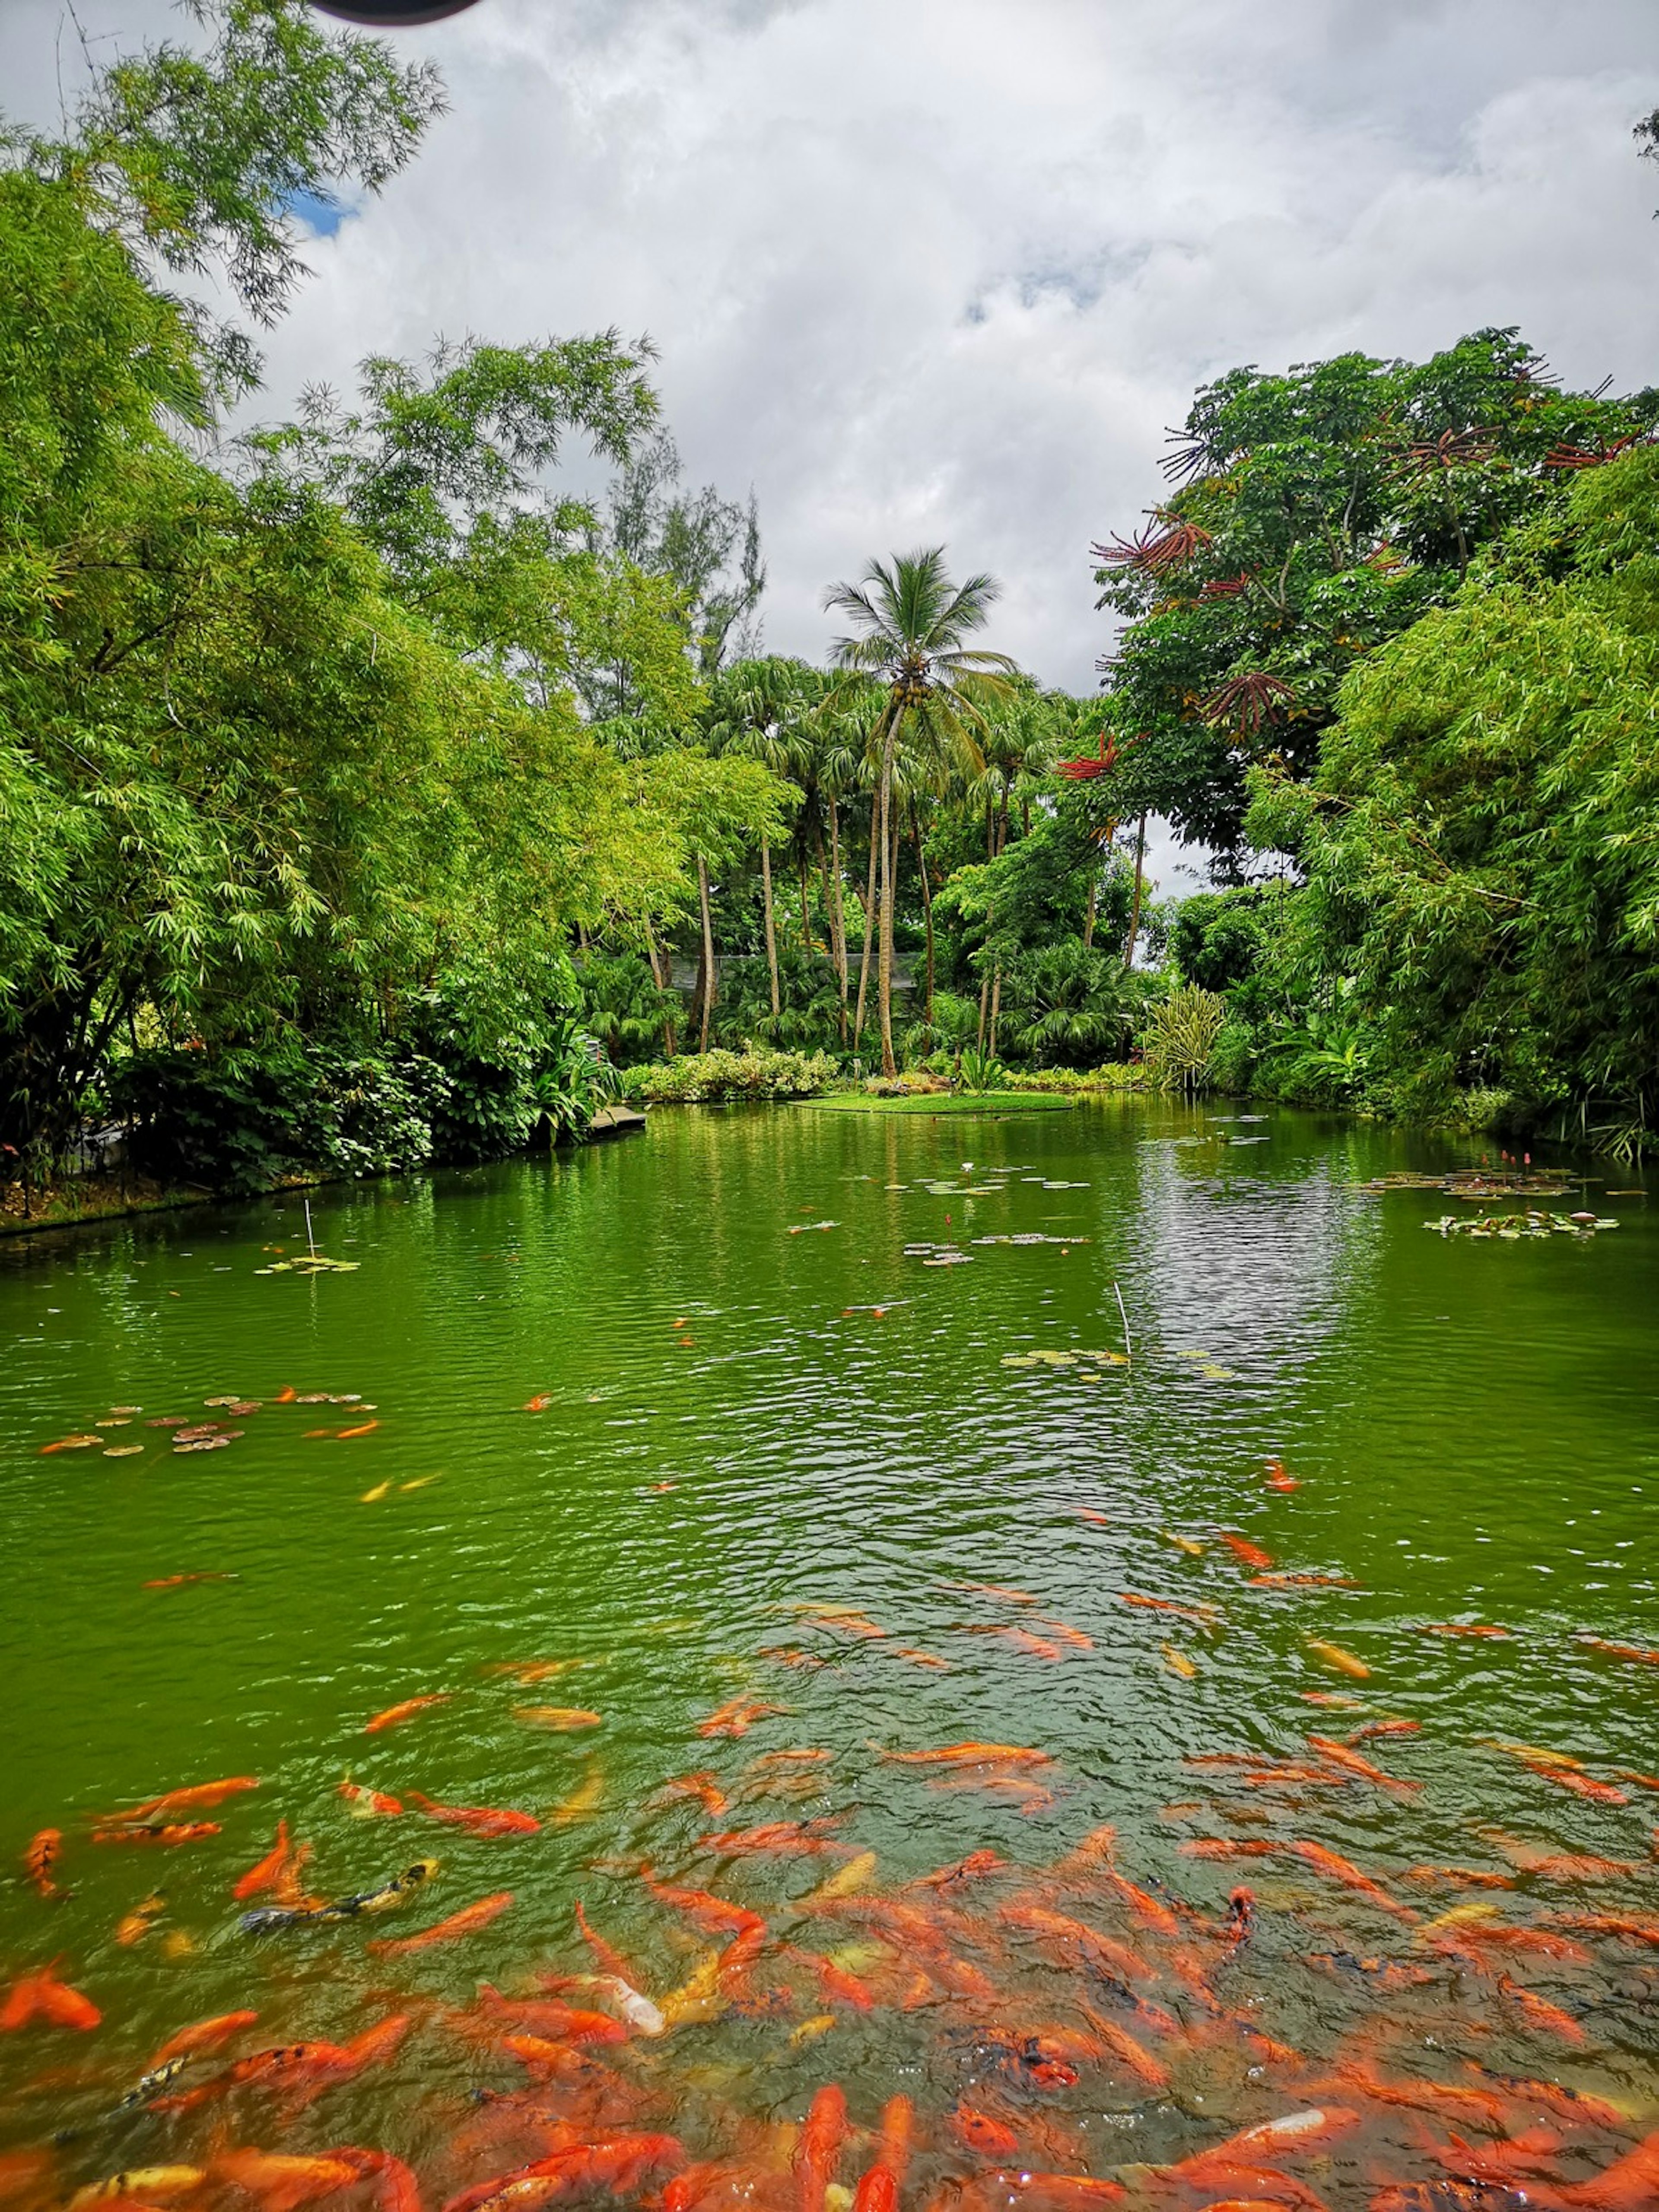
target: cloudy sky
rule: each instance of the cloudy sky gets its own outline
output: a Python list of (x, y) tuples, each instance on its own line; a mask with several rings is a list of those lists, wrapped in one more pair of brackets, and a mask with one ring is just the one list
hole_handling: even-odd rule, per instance
[[(1086, 692), (1108, 634), (1092, 606), (1090, 540), (1132, 525), (1159, 493), (1158, 452), (1197, 383), (1240, 362), (1277, 367), (1346, 349), (1419, 356), (1483, 324), (1517, 324), (1569, 381), (1630, 388), (1659, 380), (1659, 168), (1634, 158), (1631, 125), (1659, 105), (1659, 12), (1650, 0), (483, 0), (470, 16), (395, 38), (441, 64), (453, 102), (412, 170), (311, 252), (317, 273), (268, 347), (271, 412), (313, 379), (343, 385), (367, 351), (418, 353), (437, 332), (519, 339), (612, 325), (655, 339), (666, 410), (691, 477), (759, 499), (771, 573), (767, 643), (816, 659), (830, 637), (821, 592), (872, 554), (942, 541), (957, 566), (989, 568), (1006, 585), (994, 640), (1048, 682)], [(48, 120), (79, 58), (63, 0), (0, 0), (0, 88), (10, 109)], [(77, 0), (88, 39), (177, 23), (161, 0)]]

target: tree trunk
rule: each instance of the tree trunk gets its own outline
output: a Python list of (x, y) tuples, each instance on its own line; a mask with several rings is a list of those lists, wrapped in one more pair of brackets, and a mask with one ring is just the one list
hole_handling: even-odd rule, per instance
[(881, 839), (879, 793), (872, 797), (870, 831), (868, 884), (864, 902), (864, 926), (859, 985), (854, 1033), (854, 1053), (860, 1049), (866, 1011), (866, 995), (875, 928), (878, 866)]
[[(646, 926), (646, 943), (648, 961), (653, 981), (659, 990), (665, 993), (672, 989), (672, 955), (661, 955), (648, 922)], [(665, 1058), (674, 1058), (677, 1047), (677, 1031), (674, 1016), (665, 1013), (663, 1019), (664, 1045)]]
[(982, 1054), (986, 1045), (990, 987), (990, 971), (988, 967), (982, 971), (975, 1050)]
[(1143, 890), (1145, 842), (1146, 815), (1143, 812), (1138, 822), (1134, 878), (1130, 922), (1124, 960), (1125, 972), (1132, 968), (1138, 939)]
[[(810, 959), (813, 950), (810, 918), (807, 856), (804, 842), (798, 842), (799, 883), (801, 909), (801, 929), (803, 949)], [(815, 821), (814, 826), (821, 857), (822, 848), (821, 834)]]
[(1098, 883), (1098, 870), (1091, 880), (1085, 914), (1082, 940), (1085, 951), (1091, 949), (1097, 916)]
[(896, 732), (890, 725), (884, 747), (881, 771), (881, 832), (883, 884), (880, 902), (878, 1003), (884, 1075), (890, 1079), (897, 1073), (892, 1039), (892, 986), (893, 974), (896, 824), (892, 822), (892, 791)]
[(765, 941), (769, 970), (771, 1016), (776, 1020), (781, 1012), (780, 988), (775, 924), (772, 880), (769, 855), (769, 841), (763, 836), (762, 841), (764, 927)]
[(1000, 959), (995, 967), (990, 1007), (988, 1052), (992, 1060), (995, 1059), (997, 1049), (1001, 983), (1001, 968)]
[(926, 935), (926, 990), (925, 1018), (930, 1028), (933, 1018), (935, 955), (931, 893), (919, 819), (913, 817), (913, 830), (921, 882)]
[(699, 997), (701, 1012), (699, 1051), (704, 1053), (708, 1049), (710, 1017), (716, 987), (708, 870), (703, 856), (698, 855), (698, 872), (702, 932)]
[(840, 1002), (839, 1022), (841, 1040), (844, 1047), (848, 1037), (848, 975), (838, 827), (838, 810), (833, 796), (829, 801), (832, 870), (830, 898), (828, 902), (832, 935), (832, 945), (837, 975)]

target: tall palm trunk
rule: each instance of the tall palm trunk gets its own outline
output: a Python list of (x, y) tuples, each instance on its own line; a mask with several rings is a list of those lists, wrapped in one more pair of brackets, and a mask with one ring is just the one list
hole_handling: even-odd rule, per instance
[[(803, 950), (810, 958), (812, 951), (808, 882), (808, 863), (805, 843), (799, 842), (797, 853), (800, 903), (800, 920)], [(815, 821), (814, 826), (821, 857), (822, 848), (821, 834)]]
[(995, 967), (991, 998), (988, 1042), (989, 1056), (994, 1060), (996, 1056), (1002, 979), (1001, 966), (1000, 959)]
[(697, 861), (702, 931), (699, 996), (701, 1015), (699, 1051), (704, 1054), (708, 1048), (710, 1017), (716, 987), (708, 879), (706, 860), (699, 854)]
[(933, 1018), (935, 974), (935, 954), (931, 892), (919, 818), (913, 816), (912, 824), (921, 883), (926, 936), (926, 999), (925, 1018), (930, 1028)]
[(827, 903), (830, 919), (833, 952), (837, 975), (839, 998), (839, 1024), (841, 1041), (844, 1046), (848, 1036), (848, 971), (838, 827), (838, 809), (833, 796), (829, 799), (831, 849), (830, 894)]
[(1126, 972), (1133, 967), (1138, 938), (1142, 901), (1146, 815), (1143, 812), (1138, 822), (1134, 878), (1130, 921), (1124, 963)]
[(892, 821), (892, 792), (896, 732), (890, 721), (884, 745), (881, 774), (881, 834), (883, 883), (880, 908), (878, 1000), (884, 1075), (890, 1079), (897, 1073), (892, 1036), (892, 998), (896, 845), (896, 823)]
[(872, 797), (868, 881), (864, 903), (864, 927), (854, 1039), (854, 1052), (860, 1048), (865, 1018), (867, 989), (875, 929), (878, 857), (881, 838), (879, 793)]
[(769, 841), (763, 836), (762, 840), (764, 931), (769, 971), (771, 1013), (775, 1022), (781, 1012), (779, 975), (775, 936), (772, 880), (769, 854)]
[[(672, 954), (660, 953), (654, 935), (647, 921), (646, 927), (646, 940), (647, 955), (653, 981), (659, 991), (668, 992), (672, 986)], [(673, 1015), (666, 1014), (663, 1021), (665, 1055), (672, 1060), (677, 1050), (677, 1031)]]
[(1097, 906), (1098, 872), (1091, 880), (1085, 912), (1082, 939), (1085, 951), (1091, 949), (1096, 924)]

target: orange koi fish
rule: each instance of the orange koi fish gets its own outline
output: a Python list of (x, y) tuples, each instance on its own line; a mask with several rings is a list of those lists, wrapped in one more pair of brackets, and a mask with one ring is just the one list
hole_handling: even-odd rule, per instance
[(560, 2148), (532, 2165), (477, 2185), (447, 2201), (442, 2212), (526, 2212), (567, 2197), (590, 2195), (602, 2189), (619, 2198), (635, 2197), (652, 2171), (684, 2164), (685, 2152), (677, 2138), (663, 2135), (617, 2135), (596, 2142)]
[(0, 2203), (42, 2190), (52, 2173), (54, 2154), (49, 2150), (20, 2149), (0, 2153)]
[(1401, 1879), (1424, 1886), (1443, 1885), (1486, 1889), (1512, 1889), (1515, 1886), (1514, 1878), (1497, 1873), (1460, 1867), (1425, 1864), (1408, 1869)]
[(27, 1877), (42, 1898), (63, 1897), (65, 1893), (52, 1878), (52, 1870), (58, 1858), (63, 1842), (62, 1831), (53, 1828), (46, 1828), (36, 1832), (23, 1854), (23, 1863)]
[(1345, 1741), (1350, 1746), (1375, 1738), (1395, 1738), (1417, 1735), (1422, 1733), (1422, 1723), (1411, 1720), (1389, 1717), (1366, 1723), (1352, 1732)]
[(929, 1787), (936, 1792), (956, 1794), (971, 1789), (998, 1796), (1017, 1807), (1023, 1815), (1028, 1816), (1051, 1809), (1057, 1802), (1054, 1793), (1033, 1779), (998, 1771), (963, 1769), (931, 1781)]
[(1266, 1481), (1268, 1487), (1279, 1492), (1290, 1492), (1300, 1487), (1298, 1481), (1289, 1474), (1279, 1459), (1273, 1456), (1267, 1462)]
[(1298, 1841), (1283, 1846), (1316, 1870), (1355, 1891), (1382, 1910), (1413, 1924), (1419, 1917), (1413, 1909), (1401, 1904), (1350, 1861), (1314, 1842)]
[(388, 2017), (345, 2045), (325, 2041), (303, 2042), (266, 2049), (234, 2062), (226, 2071), (186, 2091), (152, 2100), (149, 2109), (155, 2112), (185, 2112), (245, 2087), (261, 2087), (304, 2101), (331, 2085), (350, 2080), (370, 2065), (389, 2060), (412, 2024), (406, 2014)]
[(1467, 2057), (1462, 2064), (1480, 2079), (1492, 2082), (1498, 2091), (1530, 2106), (1542, 2106), (1576, 2125), (1589, 2125), (1621, 2133), (1628, 2125), (1628, 2113), (1592, 2093), (1542, 2081), (1495, 2073)]
[(551, 1998), (508, 1998), (488, 1983), (479, 1985), (478, 2009), (524, 2035), (551, 2043), (573, 2046), (617, 2045), (629, 2040), (629, 2026), (607, 2013), (574, 2008)]
[(1093, 1525), (1111, 1526), (1110, 1516), (1097, 1510), (1080, 1506), (1073, 1506), (1071, 1510), (1079, 1519)]
[(975, 1625), (966, 1632), (972, 1634), (1000, 1638), (1027, 1655), (1054, 1662), (1060, 1661), (1064, 1655), (1060, 1644), (1053, 1640), (1038, 1637), (1020, 1626), (1009, 1624)]
[(936, 1749), (908, 1752), (882, 1750), (879, 1756), (886, 1762), (910, 1765), (942, 1765), (963, 1766), (996, 1765), (1046, 1765), (1054, 1763), (1051, 1753), (1030, 1748), (970, 1741)]
[(641, 1878), (653, 1896), (663, 1903), (684, 1913), (702, 1926), (722, 1934), (735, 1932), (740, 1934), (767, 1926), (762, 1916), (707, 1892), (679, 1887), (658, 1881), (647, 1869), (641, 1869)]
[(1300, 1700), (1324, 1708), (1348, 1711), (1363, 1710), (1363, 1700), (1345, 1694), (1319, 1691), (1302, 1691), (1297, 1692)]
[(1039, 1601), (1032, 1595), (1011, 1587), (968, 1580), (943, 1579), (939, 1586), (972, 1594), (991, 1596), (1017, 1605), (1034, 1606)]
[(343, 1428), (336, 1433), (340, 1441), (366, 1435), (378, 1429), (380, 1425), (377, 1419), (350, 1427)]
[(746, 1830), (708, 1834), (698, 1838), (696, 1849), (723, 1856), (746, 1855), (776, 1851), (811, 1855), (844, 1850), (848, 1847), (827, 1835), (826, 1831), (841, 1824), (844, 1815), (831, 1815), (801, 1823), (791, 1821), (773, 1822)]
[(1005, 1869), (1008, 1863), (990, 1850), (979, 1850), (950, 1866), (917, 1878), (908, 1887), (932, 1888), (941, 1891), (956, 1887), (967, 1880), (977, 1878)]
[(1613, 1914), (1580, 1914), (1557, 1912), (1545, 1916), (1549, 1925), (1572, 1928), (1587, 1933), (1619, 1937), (1659, 1947), (1659, 1922)]
[(959, 2102), (950, 2115), (950, 2126), (954, 2136), (964, 2148), (981, 2156), (1004, 2160), (1018, 2158), (1021, 2147), (1019, 2137), (1012, 2128), (976, 2107)]
[(155, 1844), (171, 1848), (210, 1838), (222, 1832), (218, 1823), (198, 1822), (184, 1824), (146, 1823), (143, 1825), (131, 1824), (117, 1827), (93, 1829), (89, 1840), (95, 1844)]
[(1509, 2126), (1505, 2100), (1492, 2094), (1443, 2083), (1423, 2077), (1394, 2080), (1383, 2078), (1369, 2061), (1350, 2059), (1339, 2062), (1332, 2069), (1333, 2082), (1349, 2094), (1358, 2093), (1371, 2101), (1404, 2109), (1467, 2113), (1479, 2124), (1501, 2136)]
[(521, 1686), (531, 1686), (580, 1667), (586, 1662), (575, 1658), (520, 1662), (498, 1662), (487, 1665), (481, 1671), (491, 1676), (511, 1678)]
[(154, 1922), (166, 1909), (166, 1899), (159, 1893), (155, 1893), (136, 1906), (118, 1923), (114, 1934), (115, 1943), (124, 1948), (131, 1948), (139, 1943), (149, 1932)]
[(1436, 1635), (1449, 1638), (1467, 1638), (1496, 1640), (1508, 1640), (1512, 1633), (1506, 1628), (1498, 1625), (1449, 1623), (1418, 1624), (1418, 1632)]
[[(91, 2206), (118, 2203), (133, 2206), (139, 2198), (164, 2201), (198, 2191), (210, 2178), (202, 2168), (184, 2165), (132, 2168), (81, 2188), (70, 2197), (64, 2212), (88, 2212)], [(136, 2212), (144, 2212), (143, 2206), (136, 2206)]]
[(894, 2097), (884, 2110), (875, 2159), (860, 2180), (854, 2196), (853, 2212), (897, 2212), (899, 2193), (908, 2165), (915, 2112), (910, 2099), (902, 2095)]
[(428, 1929), (400, 1939), (381, 1939), (369, 1942), (366, 1948), (374, 1955), (399, 1956), (470, 1936), (489, 1924), (515, 1902), (513, 1893), (497, 1893), (475, 1902)]
[(106, 1829), (126, 1825), (155, 1820), (157, 1817), (185, 1811), (212, 1809), (230, 1796), (259, 1788), (258, 1778), (239, 1777), (226, 1780), (173, 1790), (131, 1809), (101, 1817), (96, 1825)]
[(1224, 1530), (1220, 1532), (1220, 1540), (1243, 1565), (1260, 1571), (1270, 1570), (1274, 1565), (1272, 1555), (1241, 1534)]
[(430, 1693), (404, 1700), (378, 1713), (364, 1724), (363, 1733), (378, 1733), (408, 1722), (422, 1712), (451, 1701), (453, 1693)]
[(716, 1710), (698, 1724), (696, 1732), (701, 1738), (741, 1737), (762, 1718), (784, 1714), (788, 1709), (776, 1705), (750, 1698), (737, 1698)]
[(1420, 1794), (1423, 1784), (1389, 1776), (1348, 1746), (1318, 1734), (1309, 1734), (1307, 1741), (1318, 1755), (1334, 1766), (1400, 1796)]
[(1254, 2172), (1264, 2179), (1263, 2160), (1292, 2153), (1321, 2148), (1359, 2124), (1361, 2115), (1350, 2107), (1312, 2107), (1243, 2130), (1206, 2151), (1200, 2152), (1165, 2170), (1171, 2174), (1209, 2186), (1212, 2175), (1224, 2185), (1225, 2178)]
[(1628, 1793), (1613, 1784), (1602, 1782), (1575, 1767), (1522, 1760), (1530, 1770), (1559, 1788), (1594, 1803), (1623, 1806), (1630, 1802)]
[(1123, 2027), (1081, 2002), (1079, 2008), (1108, 2055), (1147, 2087), (1158, 2093), (1168, 2088), (1173, 2077), (1170, 2069)]
[(404, 1809), (400, 1800), (356, 1784), (347, 1776), (338, 1786), (338, 1794), (352, 1808), (352, 1818), (401, 1816)]
[(1496, 1979), (1498, 1990), (1519, 2008), (1530, 2024), (1573, 2044), (1583, 2044), (1587, 2039), (1583, 2028), (1573, 2016), (1517, 1984), (1504, 1974)]
[(1580, 1634), (1576, 1640), (1585, 1648), (1606, 1656), (1628, 1662), (1659, 1666), (1659, 1651), (1608, 1640), (1592, 1634)]
[(1051, 1636), (1071, 1649), (1091, 1652), (1096, 1648), (1094, 1640), (1085, 1632), (1059, 1618), (1037, 1613), (1031, 1616), (1039, 1625), (1048, 1631)]
[(1116, 2182), (1063, 2173), (1004, 2169), (993, 2169), (982, 2178), (988, 2191), (984, 2203), (1003, 2206), (1030, 2206), (1042, 2212), (1097, 2212), (1097, 2207), (1123, 2203), (1128, 2196), (1126, 2188)]
[(1132, 1986), (1138, 1981), (1158, 1979), (1157, 1972), (1127, 1948), (1078, 1919), (1032, 1905), (1008, 1905), (1000, 1908), (998, 1916), (1005, 1924), (1037, 1937), (1070, 1960), (1080, 1960)]
[(1637, 1860), (1627, 1858), (1594, 1858), (1565, 1851), (1546, 1851), (1534, 1843), (1523, 1843), (1516, 1836), (1508, 1836), (1497, 1826), (1481, 1831), (1495, 1850), (1524, 1874), (1539, 1874), (1547, 1882), (1619, 1882), (1649, 1870)]
[(512, 1717), (523, 1724), (542, 1728), (556, 1732), (575, 1732), (603, 1724), (603, 1715), (589, 1709), (564, 1708), (549, 1705), (525, 1705), (512, 1707)]
[(1220, 1838), (1192, 1839), (1176, 1846), (1179, 1855), (1206, 1860), (1223, 1860), (1245, 1856), (1267, 1856), (1287, 1847), (1263, 1840)]
[(795, 2212), (824, 2212), (827, 2189), (836, 2177), (848, 2130), (848, 2117), (844, 2094), (839, 2087), (830, 2084), (820, 2089), (814, 2099), (800, 2135), (793, 2161), (796, 2185)]
[(933, 1671), (953, 1671), (952, 1663), (938, 1655), (913, 1647), (895, 1645), (891, 1649), (891, 1656), (902, 1659), (916, 1666)]
[(1121, 1601), (1129, 1606), (1180, 1618), (1206, 1630), (1212, 1629), (1224, 1617), (1219, 1607), (1212, 1605), (1189, 1606), (1139, 1593), (1120, 1592)]
[(169, 1590), (199, 1583), (240, 1578), (234, 1574), (217, 1571), (204, 1571), (191, 1572), (183, 1572), (145, 1581), (141, 1586), (147, 1590)]
[(239, 1879), (233, 1887), (232, 1894), (234, 1899), (241, 1901), (276, 1887), (289, 1859), (290, 1849), (286, 1819), (278, 1820), (276, 1842), (271, 1850)]
[(251, 2148), (222, 2152), (214, 2160), (214, 2174), (259, 2200), (265, 2212), (298, 2212), (298, 2208), (350, 2185), (360, 2178), (354, 2164), (328, 2154), (309, 2156), (275, 2154)]
[(541, 1832), (541, 1822), (526, 1813), (513, 1809), (457, 1808), (439, 1804), (412, 1790), (408, 1793), (410, 1801), (431, 1820), (463, 1828), (466, 1832), (486, 1840)]
[(61, 1981), (55, 1973), (56, 1963), (17, 1978), (11, 1984), (3, 2003), (0, 2003), (0, 2033), (17, 2031), (38, 2020), (45, 2024), (88, 2032), (99, 2026), (102, 2016), (98, 2008), (81, 1992)]
[(728, 1800), (714, 1775), (706, 1770), (670, 1780), (657, 1793), (653, 1803), (664, 1804), (684, 1799), (696, 1799), (711, 1816), (718, 1816), (727, 1809)]
[(1482, 1947), (1490, 1946), (1547, 1958), (1559, 1962), (1589, 1963), (1590, 1954), (1581, 1944), (1543, 1929), (1472, 1917), (1456, 1922), (1443, 1931), (1436, 1932), (1431, 1927), (1422, 1931), (1432, 1948), (1449, 1954), (1468, 1954), (1472, 1946), (1476, 1954)]
[(218, 2048), (244, 2029), (257, 2023), (259, 2014), (254, 2011), (246, 2009), (210, 2018), (184, 2027), (169, 2039), (155, 2055), (147, 2071), (153, 2073), (175, 2057), (192, 2056)]
[(639, 1978), (634, 1966), (601, 1937), (588, 1921), (581, 1899), (576, 1899), (574, 1905), (574, 1915), (579, 1932), (593, 1955), (603, 1974), (630, 1988)]
[(538, 1413), (548, 1410), (555, 1401), (551, 1394), (538, 1393), (520, 1408), (527, 1413)]
[(789, 1945), (785, 1954), (808, 1967), (818, 1980), (825, 2000), (833, 2004), (838, 2003), (864, 2013), (872, 2009), (876, 2000), (865, 1983), (822, 1954)]
[(1364, 1587), (1353, 1577), (1313, 1572), (1262, 1572), (1247, 1577), (1249, 1587), (1287, 1589), (1332, 1588), (1357, 1590)]
[(1356, 1656), (1340, 1647), (1325, 1639), (1310, 1638), (1306, 1639), (1306, 1648), (1316, 1656), (1335, 1669), (1355, 1679), (1364, 1680), (1370, 1678), (1371, 1668)]

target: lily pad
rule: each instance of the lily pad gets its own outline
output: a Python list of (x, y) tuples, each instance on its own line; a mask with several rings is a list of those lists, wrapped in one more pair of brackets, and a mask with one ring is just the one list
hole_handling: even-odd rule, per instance
[(1111, 1350), (1094, 1350), (1078, 1348), (1043, 1348), (1020, 1354), (1002, 1355), (1000, 1363), (1004, 1367), (1015, 1369), (1071, 1368), (1088, 1363), (1127, 1366), (1130, 1364), (1125, 1354)]

